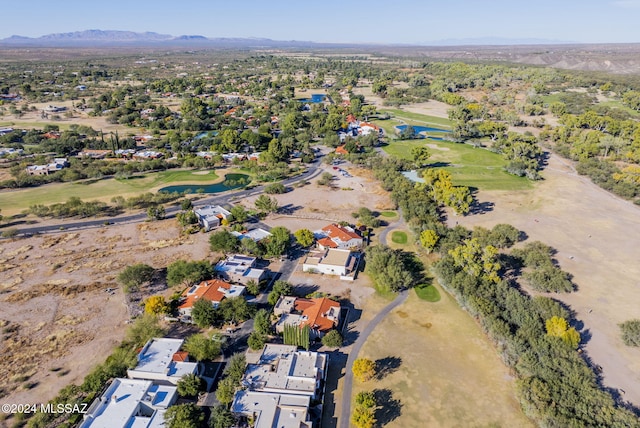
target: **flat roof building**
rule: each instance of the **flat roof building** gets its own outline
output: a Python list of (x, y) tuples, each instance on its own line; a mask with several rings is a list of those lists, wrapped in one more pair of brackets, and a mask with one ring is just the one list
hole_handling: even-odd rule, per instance
[[(141, 350), (138, 355), (138, 363), (134, 369), (127, 370), (128, 377), (134, 379), (153, 380), (159, 384), (174, 385), (185, 375), (190, 374), (199, 374), (199, 363), (181, 361), (183, 358), (179, 351), (184, 341), (182, 339), (160, 338), (152, 338)], [(173, 358), (177, 352), (180, 358)]]
[(115, 378), (104, 393), (90, 405), (79, 428), (155, 428), (164, 427), (164, 411), (177, 401), (177, 390), (176, 386), (158, 385), (148, 380)]
[(312, 428), (312, 422), (310, 421), (308, 409), (310, 402), (310, 397), (306, 396), (247, 391), (243, 390), (236, 393), (232, 407), (232, 412), (236, 414), (245, 416), (254, 420), (254, 428)]

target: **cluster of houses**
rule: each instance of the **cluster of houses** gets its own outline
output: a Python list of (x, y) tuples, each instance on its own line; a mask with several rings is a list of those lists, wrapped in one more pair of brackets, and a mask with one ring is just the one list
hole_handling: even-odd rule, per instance
[(345, 141), (347, 137), (355, 138), (359, 136), (366, 136), (372, 134), (372, 133), (382, 137), (384, 132), (380, 127), (374, 124), (367, 122), (363, 121), (359, 121), (354, 115), (351, 114), (347, 116), (347, 128), (339, 130), (338, 133), (341, 142)]
[(52, 174), (61, 170), (69, 166), (70, 165), (67, 158), (55, 158), (54, 161), (44, 165), (30, 165), (26, 167), (27, 174), (36, 176), (39, 175), (47, 175)]
[(84, 149), (76, 155), (80, 158), (103, 159), (113, 156), (114, 154), (125, 158), (142, 159), (140, 160), (153, 159), (160, 159), (165, 155), (161, 152), (152, 150), (143, 150), (123, 149), (114, 151), (112, 150)]
[[(316, 352), (298, 351), (296, 346), (267, 344), (256, 362), (247, 365), (240, 390), (236, 392), (231, 409), (236, 416), (251, 419), (255, 428), (313, 428), (310, 412), (312, 402), (321, 400), (327, 375), (328, 355)], [(189, 361), (189, 354), (181, 350), (183, 339), (153, 338), (139, 352), (137, 366), (127, 371), (127, 378), (115, 378), (100, 396), (94, 400), (84, 415), (80, 428), (114, 427), (158, 428), (166, 426), (164, 416), (167, 409), (178, 401), (177, 383), (184, 375), (193, 374), (202, 377), (209, 385), (213, 380), (203, 376), (204, 369), (202, 364)]]

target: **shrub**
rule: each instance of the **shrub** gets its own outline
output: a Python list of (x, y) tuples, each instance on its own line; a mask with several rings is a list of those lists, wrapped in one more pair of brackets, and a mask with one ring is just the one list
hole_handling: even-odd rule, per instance
[(326, 334), (322, 339), (322, 345), (332, 348), (337, 348), (342, 346), (343, 342), (343, 338), (340, 333), (336, 330), (332, 330)]
[(640, 319), (633, 319), (620, 324), (619, 325), (622, 334), (622, 338), (624, 342), (627, 346), (632, 346), (636, 347), (640, 346)]

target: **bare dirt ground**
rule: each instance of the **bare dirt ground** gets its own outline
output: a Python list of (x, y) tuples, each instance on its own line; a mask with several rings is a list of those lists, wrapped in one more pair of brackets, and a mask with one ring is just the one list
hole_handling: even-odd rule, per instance
[[(123, 339), (127, 320), (131, 317), (123, 294), (116, 281), (116, 276), (125, 266), (136, 263), (146, 263), (157, 268), (163, 268), (179, 258), (200, 260), (210, 256), (206, 233), (181, 237), (174, 219), (159, 222), (123, 225), (83, 231), (79, 233), (60, 233), (2, 242), (0, 249), (0, 324), (3, 340), (0, 350), (3, 356), (3, 363), (0, 368), (0, 396), (4, 396), (2, 401), (12, 403), (32, 403), (45, 402), (55, 396), (61, 388), (71, 383), (81, 383), (83, 379), (96, 364), (103, 362), (117, 344)], [(158, 288), (170, 293), (162, 283)], [(109, 288), (115, 288), (114, 293), (105, 292)], [(136, 301), (129, 305), (139, 309)]]
[(576, 311), (576, 318), (583, 324), (582, 335), (586, 351), (596, 364), (603, 367), (603, 385), (624, 391), (622, 398), (640, 406), (640, 349), (627, 347), (622, 342), (617, 324), (633, 318), (640, 318), (640, 268), (638, 246), (640, 239), (640, 208), (601, 189), (587, 179), (576, 174), (569, 163), (552, 154), (548, 166), (543, 172), (544, 180), (529, 191), (510, 192), (500, 191), (480, 191), (477, 201), (495, 204), (484, 214), (461, 217), (450, 216), (450, 222), (470, 227), (478, 226), (491, 227), (498, 223), (509, 223), (527, 233), (529, 241), (540, 240), (557, 249), (556, 258), (562, 268), (573, 275), (579, 291), (569, 294), (553, 295)]

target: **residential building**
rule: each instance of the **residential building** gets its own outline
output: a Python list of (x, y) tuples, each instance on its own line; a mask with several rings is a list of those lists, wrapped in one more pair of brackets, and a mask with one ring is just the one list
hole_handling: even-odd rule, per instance
[(343, 226), (336, 224), (330, 224), (322, 229), (314, 232), (318, 245), (322, 249), (334, 248), (341, 249), (348, 249), (361, 248), (363, 244), (363, 238), (352, 228), (348, 226)]
[(198, 299), (206, 299), (212, 302), (213, 307), (217, 307), (224, 298), (238, 297), (244, 294), (245, 288), (244, 286), (230, 284), (227, 282), (217, 279), (212, 279), (200, 283), (189, 288), (182, 293), (181, 302), (178, 307), (179, 313), (183, 316), (191, 316), (191, 311), (193, 306)]
[(353, 280), (358, 263), (360, 255), (359, 253), (354, 253), (348, 250), (331, 248), (321, 251), (311, 251), (307, 256), (303, 263), (303, 271), (317, 273), (332, 275), (340, 275), (342, 279), (349, 280)]
[(321, 395), (324, 381), (326, 377), (328, 357), (326, 354), (308, 351), (298, 351), (295, 345), (267, 344), (263, 350), (258, 364), (248, 364), (242, 383), (249, 391), (307, 396), (315, 400)]
[(48, 175), (54, 173), (63, 169), (69, 166), (68, 158), (55, 158), (54, 161), (46, 165), (31, 165), (26, 167), (26, 172), (30, 175)]
[(229, 256), (225, 259), (218, 262), (214, 269), (217, 275), (226, 281), (238, 282), (245, 285), (251, 280), (258, 282), (265, 278), (266, 274), (265, 270), (255, 268), (257, 260), (256, 257), (235, 254)]
[(83, 158), (99, 159), (103, 159), (108, 156), (112, 154), (112, 150), (103, 150), (83, 149), (78, 155), (78, 157)]
[(253, 240), (254, 242), (258, 242), (266, 238), (271, 236), (271, 233), (261, 228), (257, 228), (242, 233), (234, 231), (232, 234), (240, 239), (245, 239), (245, 238)]
[(5, 128), (0, 128), (0, 136), (3, 136), (11, 133), (14, 132), (14, 129), (9, 127)]
[(135, 368), (127, 370), (128, 377), (131, 379), (151, 380), (161, 385), (176, 385), (179, 380), (185, 375), (190, 374), (200, 374), (200, 369), (199, 364), (194, 362), (186, 362), (184, 353), (179, 351), (184, 341), (182, 339), (162, 338), (153, 338), (147, 342), (138, 354), (138, 362)]
[(309, 326), (311, 339), (320, 338), (338, 325), (340, 317), (340, 303), (326, 298), (318, 298), (310, 299), (287, 296), (281, 296), (275, 306), (273, 311), (277, 315), (281, 315), (280, 319), (276, 325), (276, 331), (279, 333), (284, 332), (284, 325), (293, 325), (301, 327)]
[(176, 402), (178, 395), (176, 386), (158, 385), (149, 380), (127, 379), (115, 378), (104, 393), (90, 405), (79, 428), (155, 428), (164, 427), (164, 411)]
[(208, 205), (198, 209), (195, 209), (194, 212), (198, 220), (199, 224), (203, 227), (205, 231), (209, 231), (216, 228), (220, 226), (222, 220), (226, 218), (232, 214), (221, 206), (212, 206)]
[(133, 158), (142, 159), (158, 159), (163, 158), (164, 154), (160, 152), (151, 150), (146, 150), (137, 152), (133, 155)]
[(232, 406), (232, 412), (240, 416), (244, 416), (253, 420), (253, 428), (313, 428), (309, 413), (310, 397), (306, 396), (248, 391), (242, 390), (236, 393)]

